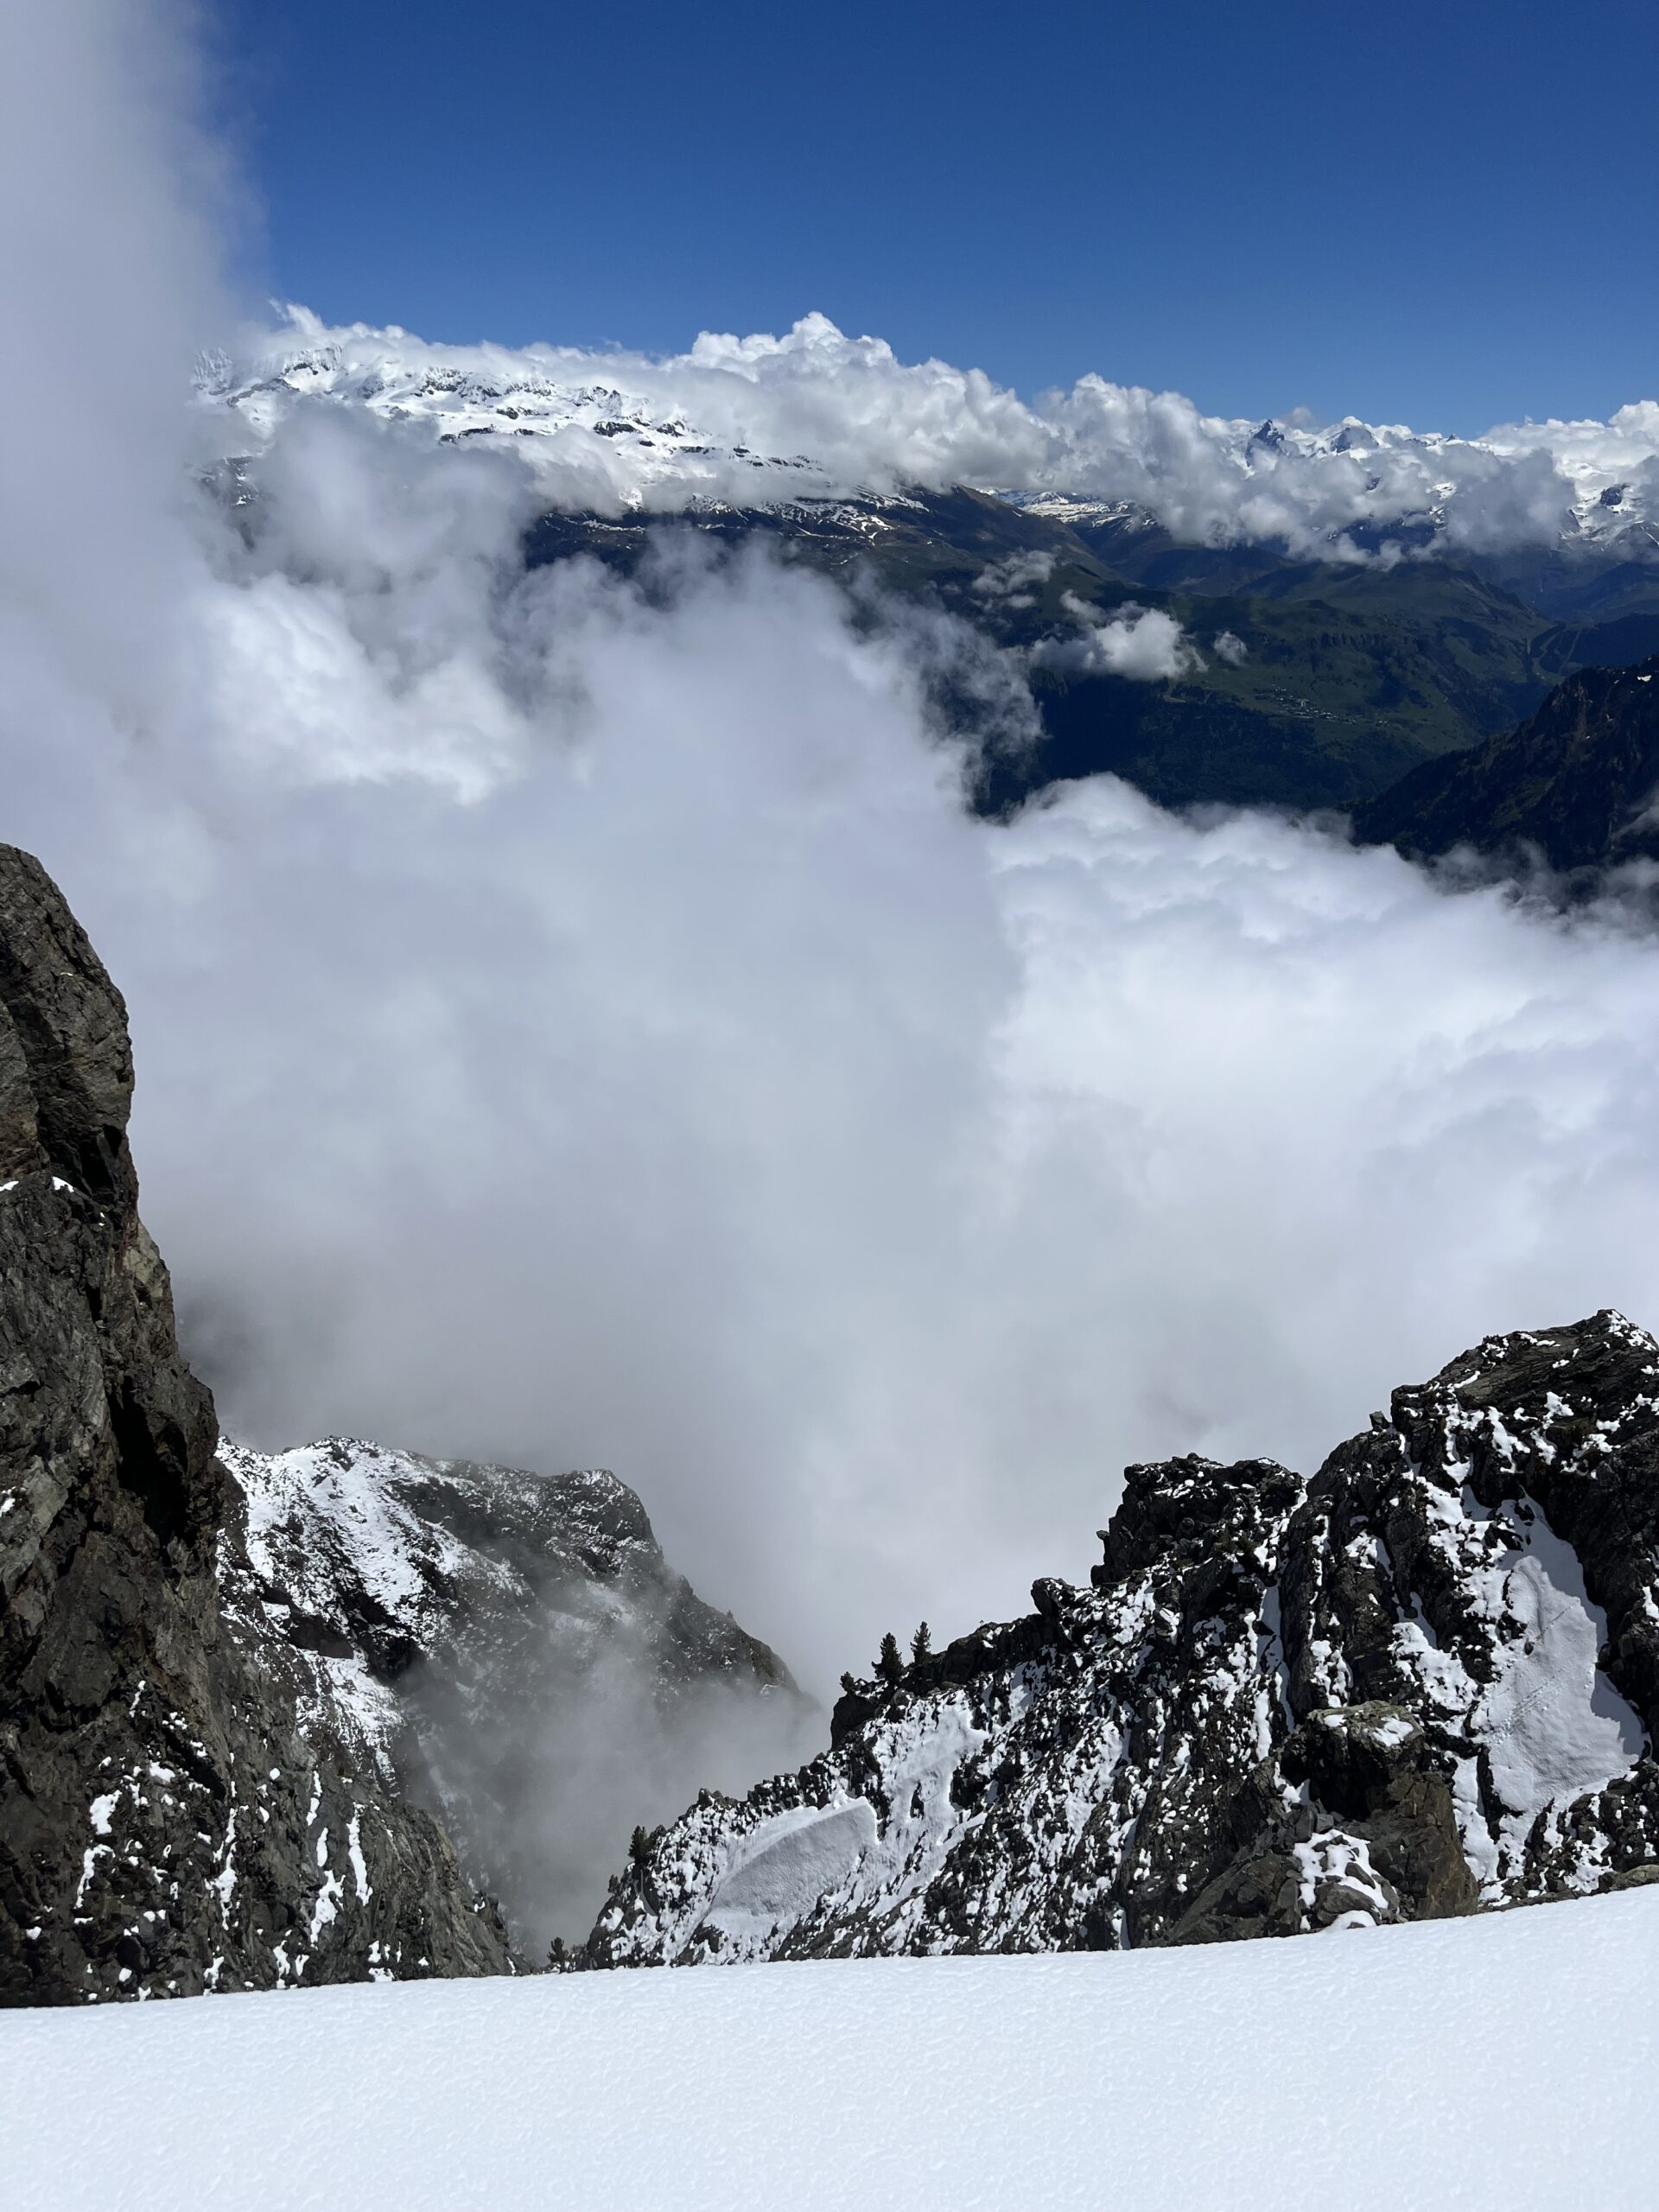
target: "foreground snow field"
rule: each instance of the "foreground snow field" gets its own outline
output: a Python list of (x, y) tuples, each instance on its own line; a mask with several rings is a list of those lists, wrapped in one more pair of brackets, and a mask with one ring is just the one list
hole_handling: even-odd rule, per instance
[(1658, 2194), (1650, 2118), (1659, 2027), (1659, 1889), (1452, 1923), (1171, 1952), (746, 1967), (326, 1989), (0, 2018), (5, 2199), (11, 2212), (200, 2206), (436, 2212), (472, 2206), (639, 2212), (870, 2207), (1201, 2212), (1212, 2206), (1545, 2207), (1649, 2208)]

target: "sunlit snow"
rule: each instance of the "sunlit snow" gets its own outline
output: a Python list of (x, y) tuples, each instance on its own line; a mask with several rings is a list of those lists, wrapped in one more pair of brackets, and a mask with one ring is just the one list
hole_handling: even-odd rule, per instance
[(1306, 2204), (1342, 2212), (1525, 2212), (1568, 2207), (1643, 2212), (1652, 2203), (1651, 2085), (1659, 2053), (1659, 1894), (1644, 1891), (1472, 1920), (1175, 1952), (814, 1964), (355, 1987), (0, 2018), (8, 2212), (164, 2212), (212, 2204), (217, 2212), (455, 2212), (467, 2206), (501, 2212), (1212, 2212), (1212, 2207)]

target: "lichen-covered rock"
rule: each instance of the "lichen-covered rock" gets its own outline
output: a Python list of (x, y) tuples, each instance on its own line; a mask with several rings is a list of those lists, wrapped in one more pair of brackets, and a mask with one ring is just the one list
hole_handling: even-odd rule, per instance
[(1651, 1749), (1659, 1709), (1659, 1344), (1614, 1313), (1570, 1327), (1486, 1339), (1335, 1451), (1311, 1482), (1270, 1463), (1180, 1459), (1130, 1469), (1089, 1591), (1040, 1581), (1027, 1619), (979, 1630), (886, 1683), (855, 1683), (836, 1708), (829, 1751), (735, 1802), (707, 1794), (618, 1877), (580, 1962), (613, 1965), (874, 1954), (1097, 1948), (1207, 1941), (1443, 1916), (1629, 1884), (1659, 1862), (1659, 1772)]
[(221, 1629), (214, 1556), (227, 1495), (212, 1401), (178, 1354), (167, 1271), (138, 1218), (126, 1128), (133, 1074), (123, 1001), (54, 885), (29, 855), (0, 846), (0, 2004), (55, 2003), (398, 1974), (499, 1973), (510, 1963), (499, 1915), (467, 1884), (438, 1826), (304, 1739), (289, 1695)]

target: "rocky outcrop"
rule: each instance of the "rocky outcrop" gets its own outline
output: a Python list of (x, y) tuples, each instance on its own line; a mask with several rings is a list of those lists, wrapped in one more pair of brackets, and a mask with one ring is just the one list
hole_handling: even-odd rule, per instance
[(500, 1916), (464, 1878), (436, 1823), (301, 1732), (291, 1697), (222, 1629), (214, 1560), (227, 1496), (211, 1399), (179, 1357), (167, 1270), (138, 1217), (126, 1129), (133, 1071), (122, 1000), (50, 880), (29, 855), (0, 846), (0, 2004), (54, 2003), (396, 1975), (499, 1973), (510, 1961)]
[(1028, 1618), (978, 1631), (880, 1681), (849, 1681), (823, 1757), (735, 1802), (707, 1793), (617, 1877), (581, 1961), (599, 1966), (862, 1955), (1132, 1948), (1433, 1917), (1593, 1891), (1648, 1877), (1659, 1857), (1659, 1344), (1607, 1312), (1575, 1326), (1488, 1339), (1421, 1387), (1403, 1389), (1308, 1481), (1273, 1463), (1180, 1459), (1130, 1469), (1090, 1590), (1039, 1581)]
[(305, 1736), (346, 1767), (435, 1812), (473, 1876), (500, 1899), (520, 1948), (539, 1959), (552, 1936), (580, 1936), (635, 1825), (675, 1809), (735, 1751), (743, 1779), (798, 1755), (818, 1713), (774, 1652), (701, 1599), (665, 1560), (639, 1497), (612, 1474), (597, 1469), (544, 1477), (499, 1466), (435, 1459), (339, 1437), (273, 1456), (223, 1444), (232, 1497), (219, 1560), (221, 1603), (229, 1628), (296, 1700)]

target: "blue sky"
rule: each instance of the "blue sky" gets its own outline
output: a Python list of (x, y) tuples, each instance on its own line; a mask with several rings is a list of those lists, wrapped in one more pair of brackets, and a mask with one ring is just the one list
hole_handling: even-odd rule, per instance
[(1032, 392), (1094, 368), (1117, 380), (1179, 388), (1214, 411), (1347, 413), (1470, 432), (1528, 414), (1597, 414), (1659, 391), (1659, 198), (1651, 123), (1659, 9), (1409, 0), (1384, 10), (1171, 0), (1147, 5), (865, 4), (573, 7), (558, 1), (215, 0), (224, 110), (264, 212), (240, 270), (250, 292), (302, 300), (332, 321), (398, 321), (431, 339), (571, 341), (678, 351), (702, 328), (777, 329), (816, 308), (852, 332), (884, 335), (906, 359), (935, 353)]

